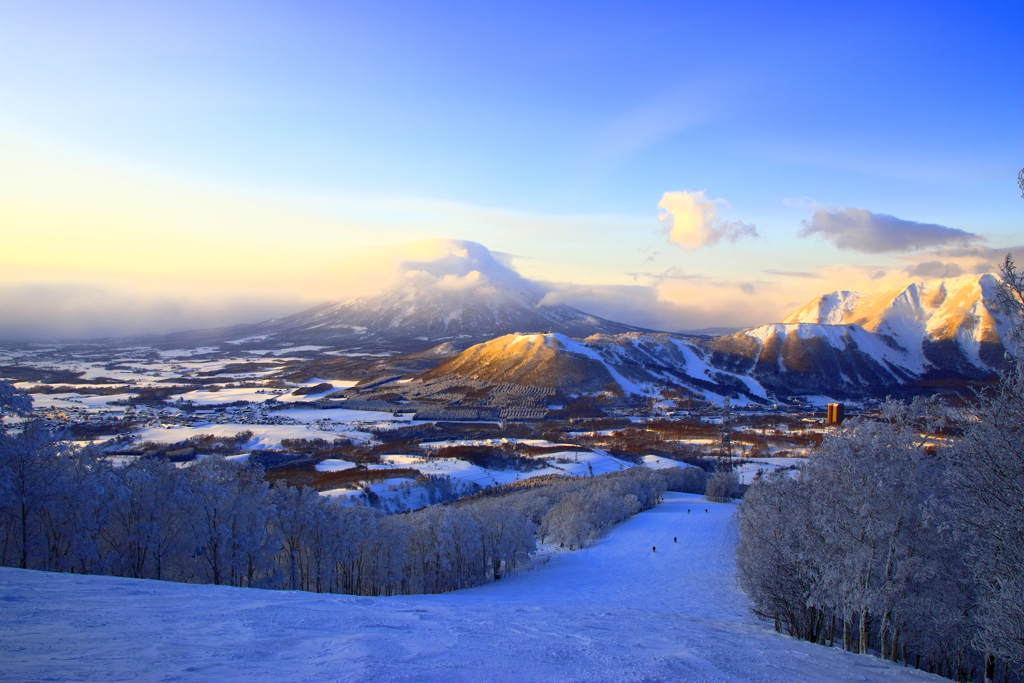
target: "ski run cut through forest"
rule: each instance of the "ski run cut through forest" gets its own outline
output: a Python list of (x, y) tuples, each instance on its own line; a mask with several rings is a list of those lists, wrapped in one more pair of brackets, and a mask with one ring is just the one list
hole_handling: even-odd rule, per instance
[(748, 600), (737, 586), (734, 564), (736, 503), (711, 503), (696, 494), (665, 493), (664, 502), (621, 523), (588, 549), (542, 555), (530, 568), (485, 586), (436, 595), (366, 597), (249, 589), (0, 568), (0, 639), (4, 650), (0, 681), (533, 681), (944, 681), (922, 671), (789, 638), (751, 615)]

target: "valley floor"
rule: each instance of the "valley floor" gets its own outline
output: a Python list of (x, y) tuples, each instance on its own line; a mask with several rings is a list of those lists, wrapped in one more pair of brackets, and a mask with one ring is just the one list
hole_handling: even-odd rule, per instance
[(660, 505), (617, 526), (591, 549), (555, 554), (543, 566), (483, 587), (440, 595), (379, 598), (266, 591), (0, 569), (0, 680), (7, 681), (650, 681), (938, 681), (942, 679), (875, 659), (813, 645), (780, 635), (748, 614), (746, 598), (735, 584), (733, 549), (735, 544), (734, 505), (708, 503), (693, 495), (668, 493)]

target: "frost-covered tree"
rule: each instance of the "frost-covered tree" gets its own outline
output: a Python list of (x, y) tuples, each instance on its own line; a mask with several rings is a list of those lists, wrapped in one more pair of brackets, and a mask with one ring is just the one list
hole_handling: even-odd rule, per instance
[(775, 471), (766, 476), (758, 475), (743, 498), (740, 519), (740, 543), (737, 549), (738, 578), (741, 586), (751, 599), (752, 609), (757, 616), (774, 622), (776, 629), (802, 639), (817, 641), (823, 625), (820, 611), (810, 603), (819, 580), (820, 568), (815, 551), (819, 544), (818, 533), (811, 523), (810, 508), (811, 497), (804, 482), (793, 478), (783, 471)]
[(576, 491), (564, 497), (545, 514), (539, 529), (541, 540), (549, 540), (572, 550), (583, 547), (593, 541), (597, 536), (598, 526), (587, 510), (588, 497), (584, 491)]
[(58, 459), (60, 455), (69, 452), (72, 447), (56, 440), (45, 426), (38, 422), (26, 422), (17, 436), (2, 435), (0, 442), (0, 531), (3, 535), (0, 545), (4, 565), (25, 568), (49, 569), (53, 567), (54, 515), (59, 514), (60, 498), (67, 493), (69, 477)]
[[(962, 537), (980, 593), (976, 615), (979, 627), (975, 640), (976, 645), (992, 655), (1024, 665), (1024, 275), (1016, 270), (1012, 255), (1008, 254), (1000, 268), (999, 306), (1014, 324), (1007, 337), (1016, 345), (1013, 362), (994, 391), (979, 394), (973, 406), (960, 415), (959, 424), (964, 433), (963, 438), (952, 451), (951, 483), (961, 493), (958, 519), (965, 532)], [(994, 663), (990, 660), (985, 667), (988, 675)]]
[(1010, 340), (1018, 344), (1024, 341), (1022, 322), (1024, 322), (1024, 273), (1018, 272), (1012, 255), (1008, 253), (999, 268), (1000, 274), (1000, 287), (997, 293), (997, 302), (1002, 312), (1009, 317), (1013, 327), (1010, 333)]
[(726, 502), (736, 498), (739, 494), (739, 480), (738, 475), (733, 471), (727, 470), (723, 471), (715, 472), (707, 482), (705, 492), (705, 496), (709, 501), (718, 502)]
[(220, 457), (209, 457), (181, 471), (185, 474), (181, 506), (186, 526), (195, 545), (196, 568), (199, 582), (240, 586), (259, 586), (274, 573), (270, 560), (277, 552), (278, 539), (267, 533), (268, 517), (268, 485), (263, 479), (262, 468), (240, 464)]
[(783, 473), (755, 478), (740, 507), (739, 579), (756, 613), (792, 635), (908, 663), (959, 680), (969, 680), (983, 669), (990, 680), (997, 670), (994, 655), (1004, 660), (1003, 673), (1020, 664), (1022, 543), (1024, 487), (1020, 432), (1024, 411), (1013, 405), (1022, 393), (1009, 377), (997, 393), (984, 398), (962, 423), (963, 439), (950, 445), (930, 436), (938, 418), (934, 402), (887, 402), (878, 420), (855, 419), (824, 441), (818, 454), (793, 479)]
[(485, 566), (484, 571), (489, 573), (490, 578), (497, 579), (505, 572), (512, 570), (519, 564), (527, 559), (536, 548), (536, 525), (521, 514), (507, 508), (496, 502), (488, 502), (467, 507), (469, 512), (476, 520), (481, 533), (481, 541)]
[(62, 447), (54, 453), (48, 466), (58, 474), (55, 491), (41, 518), (43, 534), (46, 540), (47, 552), (44, 562), (47, 570), (88, 574), (93, 573), (109, 573), (110, 558), (105, 555), (101, 540), (103, 531), (110, 524), (111, 494), (119, 486), (109, 462), (102, 458), (102, 453), (94, 447), (79, 448), (58, 441)]
[[(462, 498), (457, 505), (435, 505), (408, 514), (392, 514), (362, 505), (344, 505), (309, 488), (269, 487), (259, 466), (212, 456), (178, 468), (165, 461), (144, 458), (116, 468), (97, 449), (79, 447), (55, 437), (38, 422), (27, 421), (14, 434), (0, 433), (0, 559), (6, 566), (226, 585), (376, 595), (441, 592), (479, 585), (511, 571), (536, 549), (538, 524), (547, 519), (554, 532), (577, 548), (594, 539), (601, 530), (657, 503), (666, 485), (665, 477), (644, 467), (582, 480), (568, 479), (523, 489), (506, 496)], [(462, 486), (445, 476), (426, 480), (429, 498), (449, 500), (472, 493), (479, 488)], [(3, 395), (4, 411), (22, 411), (27, 404), (15, 392)]]
[(7, 429), (5, 422), (3, 418), (8, 416), (13, 417), (23, 417), (30, 414), (32, 409), (32, 400), (30, 396), (24, 392), (17, 389), (11, 382), (4, 380), (0, 380), (0, 433), (6, 433)]
[(823, 607), (842, 614), (844, 627), (856, 620), (858, 624), (857, 642), (860, 653), (866, 653), (871, 644), (872, 620), (877, 620), (878, 646), (884, 658), (899, 645), (902, 597), (906, 595), (906, 583), (926, 568), (921, 565), (922, 531), (927, 522), (927, 501), (937, 493), (940, 480), (939, 460), (927, 452), (915, 417), (933, 408), (920, 400), (909, 406), (896, 402), (886, 403), (881, 420), (853, 420), (838, 438), (826, 439), (819, 454), (804, 470), (805, 483), (814, 488), (810, 513), (822, 535), (822, 583), (814, 599)]
[(116, 480), (108, 497), (110, 523), (101, 531), (106, 553), (111, 557), (110, 572), (115, 575), (136, 578), (147, 578), (160, 580), (177, 579), (183, 575), (183, 554), (188, 547), (178, 501), (185, 495), (180, 489), (183, 483), (178, 471), (171, 463), (156, 459), (141, 459), (122, 468), (113, 470)]
[(980, 630), (977, 641), (985, 650), (1008, 660), (1024, 663), (1024, 363), (1018, 362), (993, 392), (979, 396), (976, 405), (962, 416), (960, 422), (964, 432), (963, 438), (952, 451), (953, 463), (950, 473), (951, 482), (961, 501), (958, 518), (966, 532), (963, 537), (981, 593), (978, 615)]
[(692, 466), (676, 467), (661, 469), (660, 473), (665, 480), (666, 490), (687, 493), (704, 494), (706, 490), (708, 477), (706, 472), (700, 468)]

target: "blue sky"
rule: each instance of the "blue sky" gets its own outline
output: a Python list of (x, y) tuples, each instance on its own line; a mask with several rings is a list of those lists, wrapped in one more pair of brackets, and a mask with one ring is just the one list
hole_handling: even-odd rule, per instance
[[(522, 2), (508, 3), (164, 2), (3, 2), (0, 42), (0, 140), (9, 152), (0, 172), (15, 181), (0, 199), (21, 203), (5, 220), (10, 230), (30, 231), (28, 195), (41, 212), (76, 205), (75, 188), (101, 174), (110, 178), (91, 200), (115, 211), (142, 184), (155, 199), (135, 208), (136, 229), (142, 235), (166, 235), (166, 199), (186, 186), (233, 216), (210, 228), (224, 239), (247, 234), (244, 203), (272, 202), (281, 209), (277, 228), (320, 251), (362, 249), (432, 237), (471, 239), (516, 256), (522, 272), (537, 279), (593, 287), (648, 286), (658, 301), (683, 307), (659, 324), (758, 323), (757, 315), (714, 315), (685, 308), (697, 292), (668, 292), (660, 280), (635, 274), (689, 273), (739, 287), (757, 281), (766, 298), (749, 309), (774, 315), (797, 297), (763, 267), (818, 273), (825, 289), (845, 278), (861, 286), (847, 266), (895, 274), (931, 260), (976, 267), (924, 247), (881, 255), (839, 249), (816, 233), (798, 236), (816, 206), (849, 207), (972, 233), (995, 252), (1024, 243), (1016, 173), (1024, 163), (1024, 1), (979, 3)], [(658, 206), (666, 192), (701, 192), (727, 220), (756, 226), (758, 237), (689, 248), (670, 242)], [(114, 287), (124, 273), (104, 266), (54, 272), (32, 256), (52, 245), (25, 243), (9, 265), (8, 285), (90, 282)], [(321, 293), (310, 282), (294, 289), (296, 301), (338, 297), (350, 289), (339, 279)], [(105, 241), (102, 219), (82, 208), (81, 227)], [(319, 232), (288, 227), (308, 220), (324, 222)], [(71, 209), (59, 218), (70, 231), (77, 219)], [(213, 276), (197, 267), (195, 283)]]

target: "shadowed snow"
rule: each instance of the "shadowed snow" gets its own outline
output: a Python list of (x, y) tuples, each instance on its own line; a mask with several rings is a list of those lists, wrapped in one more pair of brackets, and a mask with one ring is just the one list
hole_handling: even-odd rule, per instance
[(733, 576), (734, 505), (709, 503), (688, 494), (666, 494), (666, 502), (619, 525), (589, 550), (555, 554), (540, 568), (481, 587), (442, 595), (378, 598), (269, 591), (0, 569), (0, 592), (6, 605), (0, 612), (0, 645), (5, 653), (1, 677), (11, 680), (196, 681), (690, 681), (939, 681), (936, 677), (880, 661), (790, 639), (751, 617)]

